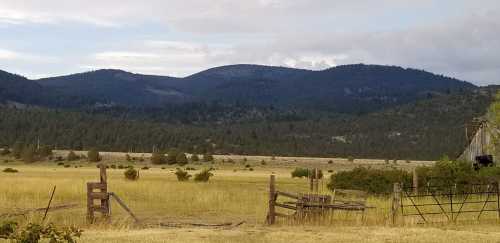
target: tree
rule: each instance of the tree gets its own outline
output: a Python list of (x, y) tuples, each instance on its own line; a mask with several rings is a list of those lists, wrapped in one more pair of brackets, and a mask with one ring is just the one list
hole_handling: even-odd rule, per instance
[(23, 149), (23, 144), (20, 142), (16, 142), (12, 147), (12, 154), (16, 159), (20, 159), (21, 158), (21, 154)]
[(203, 157), (203, 161), (207, 162), (214, 161), (214, 159), (212, 155), (210, 154), (204, 154)]
[(168, 153), (167, 158), (167, 163), (169, 164), (173, 164), (177, 163), (177, 156), (179, 153), (179, 151), (175, 149), (171, 149)]
[(78, 157), (74, 152), (75, 151), (70, 151), (67, 156), (67, 161), (74, 161), (79, 159), (79, 155)]
[(52, 149), (50, 146), (43, 145), (45, 146), (41, 146), (38, 150), (37, 153), (41, 158), (45, 158), (51, 156), (53, 154)]
[(186, 153), (178, 153), (176, 159), (177, 164), (179, 164), (181, 166), (186, 165), (188, 162), (188, 160), (185, 154)]
[(96, 149), (92, 149), (88, 151), (87, 155), (88, 161), (93, 162), (97, 162), (101, 160), (101, 155), (100, 157), (99, 151), (96, 150)]
[(164, 154), (157, 152), (153, 152), (151, 158), (151, 163), (156, 164), (164, 164), (166, 163), (166, 159)]
[(37, 158), (36, 159), (35, 149), (31, 146), (25, 146), (27, 147), (23, 148), (21, 155), (21, 159), (26, 163), (31, 163), (35, 162)]

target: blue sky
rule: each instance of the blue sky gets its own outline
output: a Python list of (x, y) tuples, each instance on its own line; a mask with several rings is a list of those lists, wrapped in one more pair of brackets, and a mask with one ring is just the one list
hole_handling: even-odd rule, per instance
[(215, 66), (239, 63), (251, 63), (313, 69), (321, 69), (338, 65), (356, 63), (385, 64), (422, 69), (463, 79), (479, 85), (500, 84), (500, 3), (492, 0), (471, 1), (461, 0), (380, 0), (376, 1), (370, 0), (247, 0), (243, 1), (227, 0), (109, 0), (105, 1), (87, 0), (64, 1), (60, 0), (0, 0), (0, 69), (33, 78), (61, 75), (104, 68), (117, 68), (139, 73), (184, 76)]

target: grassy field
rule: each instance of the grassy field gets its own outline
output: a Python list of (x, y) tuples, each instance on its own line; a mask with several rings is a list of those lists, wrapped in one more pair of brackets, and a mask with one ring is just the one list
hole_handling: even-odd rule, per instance
[[(411, 162), (401, 161), (395, 164), (377, 160), (356, 160), (352, 162), (341, 159), (317, 158), (249, 157), (231, 157), (232, 162), (228, 163), (228, 157), (216, 156), (217, 163), (201, 163), (188, 165), (197, 169), (193, 174), (204, 168), (215, 167), (214, 176), (208, 183), (178, 182), (174, 174), (175, 166), (152, 166), (147, 162), (127, 162), (119, 155), (105, 157), (106, 164), (132, 164), (137, 168), (149, 166), (149, 170), (141, 170), (141, 178), (137, 181), (125, 181), (122, 169), (108, 169), (109, 190), (120, 196), (142, 221), (142, 225), (135, 225), (119, 206), (112, 202), (112, 224), (98, 223), (90, 226), (85, 223), (86, 203), (86, 182), (99, 180), (95, 163), (81, 162), (72, 162), (70, 167), (65, 168), (53, 162), (45, 162), (28, 165), (0, 157), (0, 161), (10, 160), (6, 163), (0, 163), (0, 170), (9, 167), (16, 168), (19, 173), (0, 173), (0, 214), (19, 211), (23, 209), (44, 207), (47, 203), (51, 188), (57, 186), (53, 205), (75, 203), (80, 205), (73, 209), (51, 212), (47, 220), (63, 226), (76, 225), (83, 228), (85, 232), (80, 242), (293, 242), (440, 242), (445, 241), (468, 242), (498, 242), (500, 230), (494, 216), (481, 221), (470, 221), (448, 224), (419, 225), (419, 218), (407, 219), (396, 227), (391, 226), (389, 217), (390, 199), (386, 197), (369, 197), (368, 204), (376, 208), (368, 210), (364, 217), (359, 213), (338, 212), (321, 221), (302, 224), (289, 220), (270, 227), (264, 225), (267, 208), (269, 174), (274, 173), (277, 177), (277, 186), (279, 190), (294, 192), (307, 192), (308, 184), (307, 179), (292, 179), (289, 174), (294, 167), (316, 167), (334, 172), (360, 166), (384, 167), (397, 166), (406, 169), (431, 162)], [(216, 224), (227, 222), (246, 222), (238, 227), (189, 227), (188, 223)], [(41, 214), (30, 214), (16, 219), (22, 221), (40, 221)], [(326, 194), (326, 178), (321, 184), (321, 191)], [(178, 225), (182, 227), (163, 227), (159, 224)], [(246, 164), (252, 165), (253, 171), (244, 168)]]

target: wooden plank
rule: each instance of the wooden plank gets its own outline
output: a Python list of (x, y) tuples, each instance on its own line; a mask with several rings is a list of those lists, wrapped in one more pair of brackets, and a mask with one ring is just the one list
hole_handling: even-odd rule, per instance
[(285, 204), (277, 203), (273, 204), (278, 207), (280, 207), (293, 210), (297, 210), (297, 207)]
[(295, 194), (284, 192), (280, 191), (276, 191), (277, 194), (283, 196), (295, 199), (299, 199), (299, 196)]
[(104, 199), (108, 199), (109, 197), (108, 193), (102, 192), (92, 192), (88, 195), (93, 199), (99, 199), (103, 200)]
[(275, 223), (275, 213), (276, 195), (277, 195), (275, 191), (275, 175), (271, 175), (270, 177), (269, 192), (269, 200), (268, 204), (269, 210), (268, 208), (267, 222), (270, 226), (271, 225)]
[(89, 186), (92, 190), (97, 189), (105, 189), (107, 188), (107, 184), (106, 183), (94, 182), (88, 182), (87, 185), (88, 188)]
[(109, 195), (114, 198), (117, 202), (125, 211), (129, 213), (129, 214), (135, 221), (137, 224), (139, 221), (139, 220), (135, 215), (127, 206), (117, 195), (111, 192)]

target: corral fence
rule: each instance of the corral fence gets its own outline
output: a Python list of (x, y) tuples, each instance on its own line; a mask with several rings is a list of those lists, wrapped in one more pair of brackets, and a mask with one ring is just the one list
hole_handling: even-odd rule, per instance
[(438, 222), (455, 222), (460, 219), (467, 220), (478, 220), (487, 214), (491, 218), (500, 219), (500, 190), (498, 181), (493, 183), (475, 184), (451, 184), (451, 183), (436, 185), (428, 184), (420, 188), (416, 185), (407, 186), (400, 183), (395, 183), (391, 210), (393, 223), (395, 223), (399, 208), (402, 219), (415, 217), (423, 223)]
[[(318, 219), (323, 218), (334, 211), (356, 211), (361, 212), (363, 217), (366, 209), (373, 208), (366, 205), (367, 193), (363, 191), (335, 189), (332, 194), (318, 194), (318, 178), (316, 172), (312, 174), (313, 177), (310, 181), (310, 193), (301, 193), (287, 192), (277, 189), (275, 175), (270, 175), (268, 212), (266, 222), (271, 225), (275, 223), (277, 217), (292, 219), (299, 222), (308, 219)], [(281, 212), (276, 211), (278, 208), (282, 209)]]

